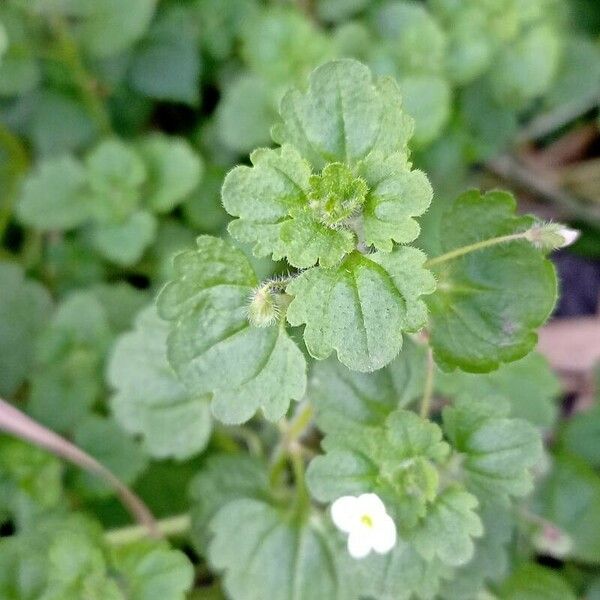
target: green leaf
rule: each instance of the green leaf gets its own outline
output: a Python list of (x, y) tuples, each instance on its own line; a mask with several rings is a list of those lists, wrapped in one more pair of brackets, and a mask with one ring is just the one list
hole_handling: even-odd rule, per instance
[(84, 105), (67, 95), (51, 90), (47, 90), (40, 95), (35, 104), (30, 124), (30, 134), (34, 145), (38, 153), (48, 157), (60, 155), (61, 153), (76, 150), (80, 148), (91, 141), (97, 133), (97, 127), (86, 110)]
[(269, 130), (271, 125), (277, 118), (276, 104), (274, 100), (273, 86), (263, 78), (247, 72), (243, 72), (222, 87), (222, 98), (217, 107), (215, 115), (218, 139), (228, 150), (241, 154), (246, 154), (255, 148), (268, 145), (270, 141)]
[(103, 361), (111, 339), (111, 333), (105, 311), (93, 293), (80, 291), (69, 296), (61, 303), (48, 326), (39, 339), (36, 354), (36, 366), (33, 373), (28, 409), (32, 416), (48, 426), (61, 432), (69, 431), (89, 413), (91, 407), (101, 394)]
[[(184, 600), (185, 594), (192, 587), (193, 568), (183, 553), (172, 549), (163, 541), (143, 540), (112, 549), (106, 547), (99, 524), (78, 514), (66, 516), (51, 517), (5, 540), (0, 541), (0, 596), (16, 600), (127, 600), (157, 600), (163, 598)], [(10, 571), (4, 568), (8, 562)]]
[(255, 18), (259, 8), (257, 0), (223, 0), (217, 4), (210, 0), (196, 0), (193, 4), (197, 21), (202, 24), (202, 33), (200, 42), (205, 50), (217, 60), (225, 60), (235, 49), (236, 43), (244, 26)]
[(500, 396), (510, 404), (510, 416), (526, 420), (539, 427), (548, 428), (552, 426), (557, 416), (558, 408), (556, 401), (560, 391), (560, 384), (547, 361), (540, 353), (532, 352), (522, 359), (501, 366), (497, 371), (486, 374), (474, 374), (457, 371), (450, 373), (438, 372), (436, 376), (436, 388), (444, 395), (459, 399), (476, 399), (492, 396)]
[(276, 261), (286, 254), (280, 240), (281, 222), (287, 217), (289, 208), (307, 203), (306, 197), (308, 190), (311, 171), (309, 166), (291, 146), (285, 146), (278, 150), (259, 149), (253, 152), (250, 158), (254, 167), (239, 166), (232, 170), (224, 180), (222, 192), (223, 205), (229, 213), (240, 218), (230, 224), (230, 234), (241, 242), (254, 242), (254, 253), (258, 256), (264, 256), (272, 253)]
[(568, 555), (571, 559), (594, 564), (600, 564), (600, 477), (580, 458), (563, 453), (554, 458), (552, 470), (536, 491), (536, 512), (559, 528), (571, 538), (572, 547)]
[(334, 433), (351, 427), (381, 423), (382, 419), (397, 408), (405, 408), (422, 395), (425, 378), (426, 354), (425, 347), (416, 344), (408, 337), (402, 352), (387, 366), (373, 373), (365, 374), (349, 370), (333, 358), (317, 363), (312, 368), (309, 383), (309, 396), (317, 408), (317, 423), (324, 432)]
[(273, 600), (291, 600), (295, 598), (306, 600), (347, 600), (355, 597), (347, 577), (339, 571), (339, 554), (320, 522), (296, 522), (274, 507), (261, 501), (250, 499), (240, 499), (229, 503), (218, 512), (211, 525), (214, 536), (209, 549), (210, 561), (218, 571), (224, 571), (224, 587), (230, 596), (240, 600), (262, 600), (267, 597)]
[(472, 558), (474, 551), (473, 537), (480, 537), (483, 533), (483, 527), (480, 519), (475, 510), (479, 503), (473, 495), (456, 486), (452, 486), (445, 489), (435, 500), (426, 517), (421, 523), (414, 535), (414, 543), (417, 550), (426, 560), (431, 560), (435, 555), (446, 564), (452, 566), (464, 565)]
[(155, 238), (157, 229), (157, 221), (154, 215), (142, 210), (133, 213), (120, 223), (101, 223), (94, 226), (91, 232), (91, 239), (94, 246), (105, 258), (119, 265), (126, 266), (132, 265), (139, 261), (147, 248)]
[(437, 598), (441, 585), (446, 585), (445, 581), (451, 574), (451, 570), (437, 558), (426, 560), (415, 550), (412, 544), (399, 540), (393, 550), (385, 556), (371, 555), (359, 561), (354, 561), (351, 568), (355, 575), (358, 588), (362, 596), (379, 600), (410, 600), (415, 597), (427, 600)]
[(75, 15), (80, 18), (75, 30), (80, 42), (87, 52), (96, 57), (105, 57), (117, 54), (128, 48), (144, 34), (153, 16), (157, 0), (132, 0), (126, 4), (116, 0), (78, 0), (69, 4), (74, 9)]
[(45, 591), (41, 596), (39, 600), (76, 600), (83, 597), (93, 600), (124, 600), (116, 582), (109, 577), (106, 564), (101, 551), (88, 536), (87, 533), (70, 531), (55, 536), (50, 545), (47, 553), (48, 567), (48, 582)]
[(182, 203), (182, 209), (187, 223), (198, 231), (206, 233), (217, 233), (223, 230), (228, 220), (228, 216), (223, 207), (221, 200), (221, 190), (226, 169), (218, 165), (208, 164), (197, 189)]
[(427, 512), (427, 505), (434, 500), (438, 491), (439, 476), (435, 464), (443, 462), (448, 453), (448, 445), (442, 441), (442, 432), (436, 424), (421, 418), (413, 412), (398, 409), (386, 415), (376, 411), (377, 421), (367, 418), (353, 423), (349, 419), (338, 427), (332, 424), (334, 419), (324, 420), (326, 436), (322, 443), (326, 451), (325, 455), (316, 457), (309, 465), (307, 480), (312, 495), (319, 501), (330, 502), (344, 495), (358, 495), (362, 493), (375, 493), (380, 496), (395, 519), (400, 532), (409, 532)]
[(304, 338), (308, 351), (317, 359), (325, 359), (335, 350), (340, 361), (351, 369), (362, 371), (373, 371), (386, 365), (397, 355), (402, 346), (402, 332), (415, 332), (423, 327), (427, 318), (426, 306), (419, 296), (434, 292), (435, 282), (430, 272), (423, 268), (425, 256), (415, 248), (399, 247), (389, 254), (378, 252), (364, 256), (354, 251), (336, 269), (313, 268), (301, 274), (289, 284), (286, 291), (294, 297), (287, 310), (287, 319), (292, 326), (306, 324)]
[(0, 523), (12, 518), (19, 528), (36, 521), (38, 517), (55, 509), (64, 501), (62, 480), (63, 470), (61, 463), (54, 456), (20, 440), (3, 435), (0, 439)]
[(190, 483), (189, 493), (193, 503), (191, 512), (192, 522), (191, 538), (196, 548), (201, 554), (206, 554), (209, 540), (209, 523), (218, 511), (229, 502), (242, 498), (253, 498), (259, 500), (267, 500), (269, 496), (269, 484), (266, 465), (261, 460), (245, 454), (228, 455), (224, 454), (217, 454), (209, 457), (201, 470)]
[(63, 156), (56, 158), (49, 158), (41, 162), (38, 167), (29, 174), (24, 182), (17, 207), (17, 216), (22, 223), (41, 230), (65, 230), (74, 228), (90, 220), (93, 214), (93, 207), (89, 199), (85, 197), (86, 173), (80, 162), (69, 156)]
[(282, 323), (266, 327), (255, 327), (250, 325), (247, 314), (248, 299), (252, 290), (257, 284), (256, 276), (244, 254), (216, 238), (202, 236), (197, 239), (197, 249), (178, 254), (174, 262), (176, 278), (163, 289), (158, 300), (159, 313), (162, 318), (173, 321), (168, 341), (168, 358), (172, 366), (186, 387), (194, 394), (212, 394), (211, 406), (214, 416), (225, 423), (240, 423), (249, 420), (260, 406), (267, 419), (275, 421), (282, 417), (287, 410), (291, 399), (299, 400), (304, 394), (306, 381), (304, 356), (287, 334)]
[(94, 216), (99, 222), (117, 224), (121, 223), (133, 214), (138, 206), (140, 199), (140, 188), (147, 176), (146, 168), (141, 158), (132, 147), (117, 139), (108, 139), (96, 146), (86, 157), (86, 167), (91, 196), (94, 207)]
[(116, 420), (128, 432), (142, 437), (146, 451), (155, 458), (173, 457), (179, 459), (185, 459), (203, 450), (207, 443), (212, 429), (208, 395), (191, 395), (181, 384), (167, 361), (167, 346), (168, 324), (159, 318), (154, 307), (149, 307), (137, 316), (134, 330), (121, 336), (114, 346), (108, 366), (107, 377), (115, 392), (111, 399), (111, 407)]
[(429, 206), (433, 195), (432, 187), (423, 171), (411, 170), (411, 165), (402, 154), (398, 153), (384, 159), (378, 154), (372, 155), (359, 165), (359, 172), (369, 186), (363, 215), (365, 243), (383, 251), (392, 252), (393, 242), (408, 243), (419, 237), (420, 227), (413, 217), (423, 214)]
[(332, 57), (331, 41), (324, 31), (293, 6), (276, 6), (264, 11), (245, 25), (242, 30), (242, 55), (250, 71), (260, 75), (275, 86), (273, 96), (279, 100), (281, 88), (295, 81), (302, 80), (315, 67)]
[(189, 143), (181, 138), (170, 138), (157, 133), (143, 139), (139, 145), (140, 152), (146, 162), (148, 173), (147, 191), (144, 200), (145, 204), (154, 211), (160, 213), (169, 212), (182, 201), (198, 184), (202, 176), (203, 166), (201, 159), (194, 151)]
[(193, 584), (194, 578), (194, 570), (188, 559), (182, 552), (170, 548), (166, 543), (147, 540), (142, 540), (133, 544), (117, 547), (110, 551), (111, 563), (121, 576), (124, 597), (128, 600), (185, 600)]
[(527, 563), (520, 566), (501, 586), (498, 597), (502, 600), (575, 600), (577, 597), (567, 582), (557, 571), (546, 568), (536, 564)]
[[(148, 466), (148, 460), (137, 442), (127, 436), (112, 419), (93, 415), (89, 415), (78, 424), (74, 436), (75, 443), (105, 466), (122, 481), (127, 484), (133, 483)], [(78, 470), (76, 480), (86, 494), (94, 496), (104, 496), (114, 494), (114, 490), (99, 479), (96, 475)]]
[(368, 68), (355, 61), (346, 59), (329, 62), (316, 69), (309, 78), (309, 87), (305, 94), (298, 90), (289, 91), (283, 98), (280, 110), (282, 121), (272, 129), (273, 140), (282, 145), (288, 143), (295, 147), (314, 168), (320, 170), (329, 162), (339, 162), (352, 166), (372, 152), (379, 152), (384, 158), (397, 152), (405, 153), (408, 141), (412, 134), (412, 121), (401, 108), (401, 99), (397, 85), (390, 77), (374, 81)]
[(520, 108), (528, 102), (543, 94), (552, 84), (557, 73), (561, 57), (561, 40), (556, 28), (545, 23), (532, 27), (511, 44), (507, 45), (495, 60), (494, 67), (490, 72), (490, 83), (494, 94), (500, 103), (513, 107)]
[(174, 6), (164, 11), (155, 21), (137, 50), (130, 67), (129, 76), (132, 87), (146, 96), (159, 100), (185, 103), (196, 107), (199, 103), (199, 96), (201, 65), (198, 49), (197, 32), (188, 10), (182, 6)]
[[(401, 111), (398, 92), (388, 79), (374, 87), (368, 68), (353, 61), (329, 62), (313, 73), (307, 97), (291, 95), (309, 112), (307, 128), (315, 127), (320, 117), (328, 128), (348, 128), (348, 139), (337, 142), (356, 146), (355, 150), (331, 153), (323, 152), (319, 160), (314, 160), (315, 143), (300, 139), (307, 131), (296, 131), (278, 141), (287, 142), (278, 150), (258, 150), (251, 154), (252, 167), (238, 167), (228, 174), (223, 187), (223, 202), (228, 213), (240, 218), (231, 224), (230, 233), (240, 241), (253, 243), (257, 256), (272, 254), (275, 260), (285, 257), (292, 266), (305, 269), (317, 263), (326, 267), (334, 267), (360, 242), (390, 253), (394, 242), (407, 243), (418, 237), (419, 228), (413, 217), (423, 214), (431, 202), (432, 191), (425, 175), (419, 171), (413, 171), (407, 157), (406, 143), (411, 134), (410, 122)], [(284, 122), (295, 128), (298, 122), (285, 114), (285, 99), (281, 108)], [(358, 92), (364, 93), (370, 104), (353, 97)], [(355, 132), (368, 135), (366, 140), (351, 139)], [(315, 134), (324, 134), (320, 124)], [(342, 130), (334, 134), (339, 137), (344, 135)], [(331, 143), (331, 136), (322, 142)], [(312, 173), (310, 161), (317, 172)], [(392, 133), (388, 127), (397, 127)], [(339, 85), (333, 89), (336, 79)]]
[(37, 282), (25, 278), (23, 271), (18, 265), (6, 262), (0, 262), (0, 330), (0, 394), (5, 397), (11, 397), (28, 375), (33, 364), (35, 340), (46, 324), (51, 307), (51, 299), (45, 288)]
[(491, 397), (486, 401), (460, 400), (443, 410), (444, 430), (455, 448), (465, 456), (462, 465), (465, 473), (467, 485), (476, 493), (500, 500), (509, 496), (523, 496), (532, 490), (532, 479), (529, 469), (535, 465), (541, 457), (542, 445), (539, 432), (533, 425), (520, 419), (507, 418), (509, 408), (496, 397)]
[(482, 504), (479, 509), (479, 514), (483, 524), (484, 532), (483, 536), (475, 540), (475, 549), (472, 559), (467, 563), (454, 571), (452, 579), (444, 583), (439, 596), (445, 600), (475, 600), (491, 582), (497, 582), (505, 576), (509, 566), (509, 559), (507, 546), (513, 534), (514, 526), (514, 519), (511, 508), (503, 505), (493, 502)]
[(577, 413), (569, 418), (566, 422), (560, 436), (560, 440), (562, 447), (568, 451), (582, 458), (591, 466), (596, 468), (600, 468), (600, 448), (598, 442), (600, 439), (600, 406), (596, 405), (590, 409)]
[[(431, 314), (431, 341), (436, 361), (445, 371), (457, 367), (470, 372), (487, 372), (498, 368), (501, 363), (517, 360), (529, 352), (537, 342), (536, 329), (544, 323), (553, 309), (557, 293), (556, 274), (551, 262), (525, 240), (517, 240), (475, 251), (458, 258), (441, 263), (433, 268), (438, 280), (437, 291), (428, 301)], [(440, 228), (441, 252), (446, 252), (483, 240), (524, 231), (534, 222), (531, 217), (516, 217), (515, 212), (515, 200), (510, 194), (502, 192), (490, 192), (482, 196), (476, 190), (461, 195), (442, 216)]]

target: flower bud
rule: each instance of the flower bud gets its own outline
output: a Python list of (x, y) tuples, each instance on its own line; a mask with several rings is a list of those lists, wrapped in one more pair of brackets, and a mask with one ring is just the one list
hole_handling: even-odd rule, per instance
[(524, 237), (539, 249), (546, 251), (554, 250), (568, 246), (572, 244), (579, 238), (580, 232), (577, 230), (569, 228), (559, 223), (540, 223), (533, 226), (525, 232)]
[(277, 301), (277, 295), (273, 290), (269, 281), (257, 288), (252, 292), (250, 301), (247, 308), (247, 314), (249, 322), (256, 327), (269, 327), (277, 322), (279, 314), (279, 307)]

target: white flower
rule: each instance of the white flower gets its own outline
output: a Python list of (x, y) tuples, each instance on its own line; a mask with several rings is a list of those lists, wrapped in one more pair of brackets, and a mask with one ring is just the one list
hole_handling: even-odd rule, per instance
[(396, 545), (396, 527), (394, 521), (387, 513), (384, 504), (376, 494), (368, 493), (357, 496), (344, 496), (337, 499), (332, 505), (331, 514), (334, 524), (342, 531), (349, 534), (347, 547), (350, 555), (354, 558), (358, 559), (366, 557), (373, 550), (381, 555), (390, 551)]
[(559, 223), (537, 223), (523, 234), (525, 238), (538, 248), (545, 251), (555, 250), (566, 247), (574, 243), (580, 237), (580, 231), (565, 226)]
[(580, 236), (580, 232), (581, 231), (566, 227), (562, 227), (559, 231), (559, 234), (563, 237), (564, 241), (562, 248), (568, 246), (574, 243)]

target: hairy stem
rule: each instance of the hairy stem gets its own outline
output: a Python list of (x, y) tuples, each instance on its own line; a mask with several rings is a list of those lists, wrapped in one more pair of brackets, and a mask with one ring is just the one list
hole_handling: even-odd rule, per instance
[[(135, 525), (106, 531), (104, 538), (107, 543), (114, 546), (125, 545), (145, 538), (148, 534), (147, 528), (139, 525)], [(191, 518), (189, 514), (185, 513), (156, 521), (156, 529), (162, 537), (175, 537), (183, 535), (191, 529)]]
[(423, 264), (427, 268), (461, 257), (465, 255), (488, 247), (505, 243), (511, 241), (526, 239), (526, 232), (520, 232), (522, 233), (511, 234), (488, 239), (461, 247), (453, 250), (434, 258), (428, 260)]
[(435, 365), (431, 348), (427, 349), (426, 375), (425, 384), (420, 407), (420, 416), (423, 418), (428, 418), (430, 411), (433, 394), (435, 369)]
[(124, 506), (149, 535), (156, 537), (160, 536), (154, 517), (148, 508), (140, 498), (109, 470), (94, 458), (64, 438), (38, 423), (4, 400), (0, 399), (0, 430), (36, 445), (102, 478), (114, 489)]

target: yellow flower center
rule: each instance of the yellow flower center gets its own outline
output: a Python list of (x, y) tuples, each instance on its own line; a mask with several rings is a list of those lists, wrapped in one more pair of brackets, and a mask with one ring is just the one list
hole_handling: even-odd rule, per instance
[(360, 520), (362, 524), (370, 528), (374, 527), (373, 526), (373, 522), (372, 518), (369, 515), (365, 514), (361, 516)]

